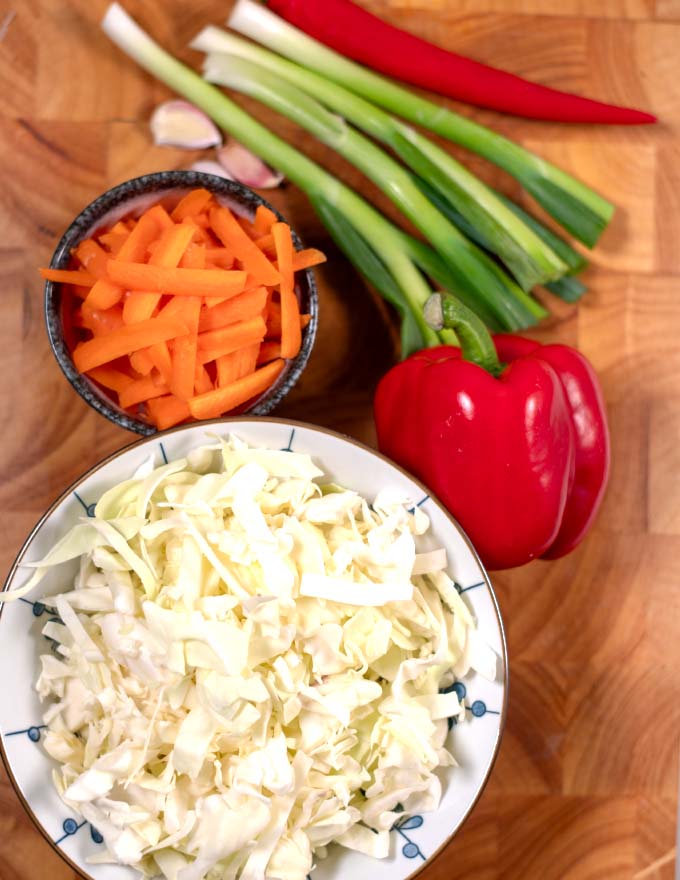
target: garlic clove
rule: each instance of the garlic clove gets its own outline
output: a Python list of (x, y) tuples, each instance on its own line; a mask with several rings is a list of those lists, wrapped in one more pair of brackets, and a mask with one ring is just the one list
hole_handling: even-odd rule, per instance
[(216, 150), (216, 154), (218, 161), (234, 179), (248, 186), (258, 189), (268, 189), (278, 187), (283, 180), (283, 175), (275, 171), (242, 145), (230, 137), (225, 144)]
[(218, 162), (210, 160), (200, 160), (195, 162), (190, 166), (190, 170), (210, 174), (230, 180), (236, 179)]
[(222, 144), (222, 137), (219, 131), (210, 118), (195, 106), (185, 101), (179, 100), (169, 100), (156, 107), (150, 119), (150, 126), (154, 142), (158, 145), (172, 146), (187, 149), (204, 149)]

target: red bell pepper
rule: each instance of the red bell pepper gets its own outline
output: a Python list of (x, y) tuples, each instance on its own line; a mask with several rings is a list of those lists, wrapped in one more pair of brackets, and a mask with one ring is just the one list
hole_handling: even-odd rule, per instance
[(556, 558), (570, 551), (582, 539), (596, 514), (605, 489), (609, 467), (609, 441), (604, 405), (596, 376), (584, 356), (564, 344), (544, 346), (517, 336), (498, 335), (493, 342), (481, 322), (454, 298), (444, 294), (441, 298), (443, 326), (455, 329), (462, 347), (443, 346), (418, 352), (388, 372), (379, 384), (374, 402), (379, 449), (423, 480), (458, 519), (488, 568), (501, 569), (521, 565), (537, 557)]

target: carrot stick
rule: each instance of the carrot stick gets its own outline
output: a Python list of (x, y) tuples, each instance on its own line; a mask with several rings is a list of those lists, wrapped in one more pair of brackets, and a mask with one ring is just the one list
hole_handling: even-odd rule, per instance
[[(183, 257), (192, 239), (192, 229), (188, 226), (172, 224), (162, 232), (152, 256), (148, 264), (165, 268), (175, 268)], [(125, 301), (123, 315), (125, 323), (136, 323), (140, 321), (149, 319), (152, 315), (161, 298), (161, 294), (152, 292), (132, 293)]]
[(149, 261), (150, 264), (162, 267), (173, 268), (177, 266), (184, 255), (191, 242), (193, 235), (192, 226), (180, 224), (171, 226), (163, 230), (158, 242), (158, 246), (153, 256)]
[(167, 394), (168, 390), (167, 386), (156, 384), (152, 375), (134, 381), (121, 391), (119, 395), (119, 404), (121, 408), (126, 409), (134, 405), (151, 399), (155, 397), (159, 397)]
[(81, 327), (90, 330), (95, 337), (99, 337), (104, 336), (115, 330), (117, 330), (123, 326), (122, 307), (118, 305), (105, 310), (93, 309), (82, 307), (76, 315), (76, 324)]
[(129, 357), (130, 364), (134, 370), (142, 376), (149, 376), (154, 367), (153, 361), (149, 354), (149, 349), (139, 349), (141, 350), (131, 353)]
[(132, 377), (122, 371), (110, 366), (107, 365), (98, 367), (92, 369), (85, 374), (89, 378), (105, 388), (116, 392), (120, 392), (133, 382), (135, 381)]
[(166, 319), (154, 318), (135, 325), (126, 325), (110, 331), (106, 336), (100, 336), (78, 344), (73, 353), (74, 364), (80, 372), (86, 372), (91, 369), (156, 343), (187, 334), (186, 324), (177, 319)]
[(85, 287), (92, 287), (95, 283), (97, 279), (90, 273), (83, 270), (64, 270), (48, 268), (40, 268), (39, 272), (42, 278), (57, 283), (70, 284)]
[(198, 335), (198, 347), (202, 350), (216, 349), (225, 345), (244, 339), (236, 348), (240, 348), (244, 345), (253, 343), (254, 340), (264, 338), (266, 327), (263, 317), (260, 316), (223, 327), (219, 329), (203, 332)]
[(281, 357), (281, 345), (279, 341), (265, 341), (260, 344), (257, 360), (257, 365), (259, 366), (277, 358)]
[(267, 307), (267, 319), (266, 317), (267, 330), (266, 334), (267, 338), (280, 338), (282, 330), (281, 310), (281, 306), (279, 302), (270, 301)]
[(152, 215), (148, 212), (142, 215), (128, 236), (117, 255), (116, 260), (136, 263), (144, 259), (149, 245), (159, 235), (160, 227)]
[(146, 349), (153, 364), (165, 383), (169, 385), (172, 378), (172, 362), (167, 342), (163, 341), (155, 344)]
[(256, 246), (268, 256), (274, 258), (276, 255), (276, 251), (273, 236), (269, 233), (256, 240)]
[(242, 264), (243, 268), (256, 278), (256, 283), (272, 287), (280, 282), (280, 274), (247, 234), (229, 209), (222, 207), (212, 207), (209, 215), (214, 232), (226, 247), (233, 249), (236, 257)]
[(267, 290), (263, 287), (258, 287), (240, 294), (213, 308), (207, 309), (201, 314), (199, 325), (199, 332), (218, 329), (227, 325), (242, 321), (261, 315), (264, 310), (267, 300)]
[(248, 375), (255, 371), (260, 347), (260, 343), (256, 343), (222, 356), (216, 359), (217, 387), (225, 387), (231, 383)]
[(101, 234), (98, 238), (99, 243), (108, 250), (111, 256), (117, 256), (124, 243), (127, 239), (129, 235), (129, 232), (126, 228), (123, 233), (110, 232)]
[(151, 217), (156, 222), (160, 229), (169, 229), (174, 225), (173, 221), (168, 213), (162, 205), (157, 204), (149, 208), (145, 213), (145, 215)]
[(186, 218), (198, 214), (207, 209), (208, 205), (212, 200), (212, 194), (207, 190), (203, 188), (197, 188), (186, 194), (179, 202), (172, 211), (170, 215), (173, 220), (177, 222), (181, 222)]
[(300, 328), (303, 329), (307, 327), (311, 321), (311, 314), (301, 314), (300, 317)]
[(213, 383), (204, 365), (197, 363), (195, 371), (194, 390), (195, 395), (199, 395), (207, 392), (213, 389)]
[(244, 289), (247, 276), (244, 271), (230, 271), (218, 269), (203, 269), (169, 268), (159, 266), (126, 262), (110, 259), (108, 263), (108, 273), (111, 280), (129, 290), (142, 291), (152, 291), (160, 293), (188, 296), (234, 296)]
[(326, 262), (327, 258), (320, 250), (313, 248), (310, 248), (299, 251), (293, 252), (292, 264), (293, 272), (301, 271)]
[(100, 309), (105, 310), (117, 304), (123, 298), (123, 289), (113, 284), (109, 281), (103, 278), (99, 278), (90, 290), (84, 301), (84, 307), (91, 309)]
[(179, 267), (188, 268), (202, 269), (206, 267), (206, 247), (202, 244), (198, 244), (193, 240), (188, 246), (182, 258), (179, 263)]
[(293, 247), (290, 227), (283, 223), (275, 223), (272, 228), (277, 253), (277, 257), (281, 279), (280, 291), (281, 299), (281, 349), (283, 358), (294, 358), (298, 353), (301, 346), (301, 334), (299, 304), (294, 290), (293, 261)]
[(228, 412), (254, 398), (259, 396), (271, 386), (285, 366), (285, 361), (279, 359), (234, 382), (227, 386), (194, 397), (189, 400), (189, 408), (192, 416), (197, 419), (205, 419), (216, 418), (223, 414)]
[(170, 395), (148, 400), (147, 405), (150, 419), (155, 426), (160, 430), (164, 430), (182, 422), (190, 418), (191, 414), (187, 403), (178, 399), (172, 395)]
[(197, 362), (204, 364), (208, 364), (234, 352), (251, 345), (260, 345), (262, 341), (259, 333), (253, 333), (252, 335), (243, 337), (223, 344), (215, 349), (199, 349), (197, 355)]
[(80, 242), (74, 250), (73, 254), (83, 267), (87, 271), (99, 279), (104, 278), (106, 274), (106, 267), (109, 256), (105, 250), (93, 239), (87, 239)]
[(201, 301), (199, 297), (183, 298), (180, 304), (182, 309), (179, 316), (184, 322), (188, 330), (186, 334), (175, 338), (172, 355), (172, 376), (170, 384), (170, 391), (181, 400), (186, 400), (193, 396), (197, 358), (197, 338)]
[(277, 216), (270, 209), (263, 205), (257, 207), (253, 224), (254, 230), (258, 236), (265, 235), (270, 233), (272, 225), (278, 221)]
[(226, 269), (230, 269), (233, 265), (235, 258), (234, 252), (228, 248), (223, 247), (221, 248), (209, 248), (206, 252), (206, 260), (208, 264), (220, 267)]

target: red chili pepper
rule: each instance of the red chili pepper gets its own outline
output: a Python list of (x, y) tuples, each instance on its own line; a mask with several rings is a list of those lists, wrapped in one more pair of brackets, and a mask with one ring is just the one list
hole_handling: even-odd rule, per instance
[(268, 0), (269, 6), (289, 22), (342, 54), (393, 77), (463, 102), (523, 117), (564, 122), (636, 125), (656, 122), (656, 117), (643, 111), (610, 105), (546, 87), (446, 50), (393, 26), (347, 0)]
[(385, 374), (374, 397), (379, 448), (423, 480), (458, 519), (489, 569), (512, 568), (538, 557), (555, 558), (568, 552), (582, 539), (593, 520), (603, 496), (609, 469), (609, 442), (604, 406), (597, 379), (587, 360), (574, 349), (561, 345), (544, 346), (515, 336), (498, 335), (493, 344), (481, 322), (471, 320), (467, 310), (449, 296), (443, 296), (445, 323), (457, 332), (463, 348), (444, 346), (418, 352)]

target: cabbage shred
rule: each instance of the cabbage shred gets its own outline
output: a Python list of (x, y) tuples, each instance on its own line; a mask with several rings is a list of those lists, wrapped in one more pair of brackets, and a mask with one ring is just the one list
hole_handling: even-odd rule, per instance
[(45, 747), (56, 763), (53, 780), (64, 802), (102, 832), (107, 860), (134, 866), (145, 876), (163, 876), (171, 880), (303, 880), (332, 841), (378, 858), (389, 854), (389, 830), (399, 815), (437, 809), (442, 787), (435, 770), (456, 763), (445, 747), (449, 718), (465, 717), (456, 693), (439, 691), (472, 668), (493, 679), (496, 657), (477, 634), (472, 617), (447, 574), (444, 551), (417, 552), (416, 543), (429, 528), (428, 517), (399, 493), (386, 488), (370, 504), (356, 492), (320, 483), (323, 474), (306, 454), (250, 448), (233, 436), (154, 470), (150, 465), (102, 495), (93, 518), (80, 521), (35, 568), (31, 589), (51, 565), (79, 557), (80, 565), (74, 588), (44, 601), (59, 613), (43, 630), (57, 647), (42, 656), (37, 691), (47, 703)]

